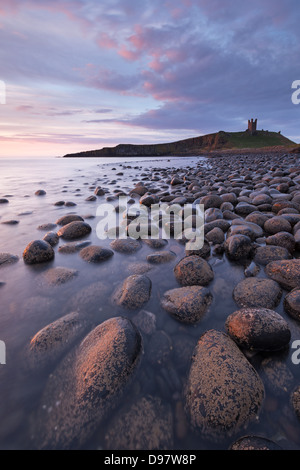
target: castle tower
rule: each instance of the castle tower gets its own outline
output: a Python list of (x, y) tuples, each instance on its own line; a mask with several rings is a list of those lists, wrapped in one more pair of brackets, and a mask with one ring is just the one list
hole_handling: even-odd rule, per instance
[(255, 122), (252, 118), (250, 122), (250, 120), (248, 120), (248, 130), (250, 134), (251, 135), (255, 135), (257, 130), (257, 119), (255, 119)]

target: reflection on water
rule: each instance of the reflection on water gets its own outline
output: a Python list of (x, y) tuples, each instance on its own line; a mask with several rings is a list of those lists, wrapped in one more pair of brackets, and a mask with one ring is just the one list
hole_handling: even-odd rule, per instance
[[(55, 260), (45, 266), (25, 266), (22, 260), (22, 251), (31, 240), (42, 238), (46, 232), (37, 229), (41, 224), (52, 223), (66, 213), (75, 213), (84, 217), (90, 216), (87, 221), (93, 229), (88, 239), (93, 243), (109, 247), (110, 240), (99, 241), (96, 236), (97, 219), (95, 215), (98, 203), (84, 200), (93, 193), (93, 188), (99, 185), (113, 192), (117, 187), (126, 192), (133, 188), (133, 180), (139, 181), (143, 167), (168, 168), (171, 164), (168, 160), (132, 164), (102, 163), (91, 159), (87, 161), (77, 160), (50, 160), (39, 162), (32, 160), (0, 161), (0, 197), (7, 197), (10, 202), (0, 207), (0, 222), (12, 219), (20, 221), (17, 225), (0, 225), (1, 251), (17, 255), (21, 258), (17, 264), (0, 268), (0, 282), (6, 283), (0, 287), (0, 340), (5, 342), (7, 350), (7, 364), (0, 366), (0, 382), (2, 399), (0, 406), (0, 448), (31, 448), (32, 417), (51, 369), (37, 375), (27, 371), (25, 351), (30, 340), (37, 331), (72, 310), (72, 300), (80, 290), (98, 281), (104, 282), (109, 288), (107, 302), (100, 304), (94, 298), (88, 299), (88, 308), (95, 313), (89, 329), (109, 318), (121, 315), (130, 317), (137, 314), (112, 305), (109, 300), (110, 294), (130, 273), (130, 264), (146, 262), (146, 256), (154, 251), (146, 244), (133, 255), (123, 255), (116, 252), (112, 258), (100, 265), (92, 265), (83, 261), (77, 253), (71, 255), (61, 254), (55, 247)], [(156, 329), (165, 333), (172, 346), (167, 351), (162, 341), (158, 340), (154, 347), (145, 335), (143, 363), (128, 393), (124, 396), (123, 404), (148, 394), (158, 396), (171, 405), (176, 424), (175, 449), (191, 449), (228, 448), (232, 441), (219, 443), (205, 442), (190, 430), (184, 418), (182, 392), (193, 349), (200, 335), (205, 331), (212, 328), (223, 331), (226, 317), (238, 308), (232, 298), (232, 291), (235, 285), (244, 278), (244, 266), (228, 262), (225, 256), (212, 256), (208, 259), (214, 270), (215, 277), (209, 288), (213, 295), (213, 302), (203, 320), (195, 326), (181, 324), (168, 315), (160, 306), (160, 300), (166, 290), (179, 287), (172, 272), (174, 266), (184, 255), (184, 245), (170, 239), (167, 248), (175, 252), (178, 257), (166, 264), (155, 265), (146, 273), (153, 283), (151, 297), (145, 308), (156, 315)], [(291, 448), (300, 446), (300, 427), (289, 406), (289, 391), (281, 393), (266, 387), (265, 405), (259, 422), (253, 424), (247, 429), (247, 433), (261, 434), (278, 441), (283, 439), (289, 442)], [(71, 282), (59, 287), (46, 287), (40, 281), (42, 273), (50, 267), (58, 266), (75, 269), (80, 272)], [(300, 367), (292, 364), (290, 350), (277, 355), (292, 375), (291, 389), (299, 383)], [(106, 425), (102, 425), (85, 448), (103, 448)], [(290, 324), (292, 331), (292, 341), (300, 338), (300, 327), (284, 314), (282, 303), (276, 309)], [(197, 158), (184, 160), (172, 158), (172, 166), (178, 167), (196, 164)], [(264, 355), (257, 354), (248, 357), (260, 373)], [(60, 200), (74, 202), (77, 206), (70, 207), (53, 205)], [(47, 195), (39, 198), (33, 194), (39, 189), (44, 189)], [(258, 276), (265, 277), (262, 269)], [(117, 176), (118, 171), (122, 171), (123, 175)]]

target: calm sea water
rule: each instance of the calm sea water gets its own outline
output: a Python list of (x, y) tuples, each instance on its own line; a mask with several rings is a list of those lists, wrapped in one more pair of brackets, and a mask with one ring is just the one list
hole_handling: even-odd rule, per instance
[[(111, 193), (117, 188), (127, 191), (133, 187), (133, 178), (139, 179), (146, 167), (154, 172), (161, 167), (167, 169), (193, 167), (198, 164), (207, 165), (206, 159), (192, 158), (137, 159), (101, 160), (61, 159), (33, 160), (27, 159), (0, 159), (0, 197), (7, 197), (10, 203), (0, 206), (0, 222), (11, 219), (20, 221), (16, 226), (0, 225), (0, 252), (8, 252), (21, 257), (17, 264), (0, 269), (0, 282), (6, 282), (0, 289), (0, 340), (5, 342), (7, 350), (6, 365), (0, 365), (1, 400), (0, 405), (0, 448), (30, 448), (32, 444), (30, 437), (34, 428), (33, 413), (38, 404), (50, 371), (36, 375), (27, 374), (24, 362), (24, 352), (30, 340), (37, 331), (68, 312), (68, 302), (78, 290), (96, 281), (104, 281), (111, 287), (111, 291), (128, 276), (128, 264), (134, 262), (145, 262), (147, 255), (153, 251), (147, 245), (130, 257), (117, 253), (108, 261), (98, 266), (92, 266), (82, 261), (78, 254), (64, 255), (56, 251), (55, 260), (47, 266), (33, 267), (24, 265), (21, 254), (30, 241), (42, 238), (46, 232), (38, 229), (41, 224), (52, 223), (67, 213), (75, 213), (85, 217), (90, 216), (87, 221), (94, 229), (88, 239), (94, 244), (109, 246), (109, 240), (99, 242), (96, 235), (96, 211), (98, 203), (85, 202), (86, 197), (93, 194), (93, 186), (98, 185), (109, 189)], [(165, 291), (178, 286), (172, 272), (174, 266), (184, 255), (184, 246), (171, 239), (167, 248), (175, 252), (178, 256), (174, 261), (155, 267), (148, 274), (153, 284), (151, 298), (145, 308), (156, 315), (158, 329), (168, 334), (173, 346), (173, 351), (167, 361), (160, 365), (151, 363), (145, 350), (144, 365), (140, 370), (130, 391), (130, 398), (148, 394), (159, 396), (171, 405), (177, 422), (184, 419), (177, 414), (182, 405), (182, 391), (189, 366), (190, 354), (184, 355), (182, 345), (192, 350), (200, 335), (205, 331), (212, 328), (224, 331), (225, 319), (238, 308), (232, 298), (232, 291), (235, 285), (244, 278), (244, 267), (237, 264), (229, 263), (225, 256), (210, 256), (209, 261), (214, 270), (215, 279), (209, 286), (214, 300), (205, 318), (196, 326), (185, 326), (170, 317), (160, 306), (160, 299)], [(300, 428), (290, 409), (288, 392), (280, 394), (270, 388), (267, 393), (264, 409), (259, 422), (252, 424), (246, 432), (260, 434), (288, 444), (292, 449), (300, 446)], [(75, 267), (80, 273), (74, 280), (61, 287), (49, 289), (39, 286), (40, 275), (51, 266)], [(208, 443), (203, 441), (187, 427), (185, 433), (175, 439), (175, 449), (228, 448), (232, 440), (221, 443)], [(292, 364), (290, 351), (277, 356), (292, 378), (290, 388), (299, 383), (300, 367)], [(113, 316), (131, 314), (121, 308), (113, 308), (108, 299), (107, 305), (97, 306), (99, 323)], [(103, 448), (106, 428), (103, 424), (86, 446), (86, 448)], [(285, 314), (281, 303), (276, 310), (288, 320), (293, 330), (293, 339), (300, 339), (300, 330)], [(60, 200), (76, 202), (74, 207), (57, 207), (53, 204)], [(259, 372), (263, 355), (256, 355), (251, 359)], [(48, 193), (43, 197), (38, 197), (34, 194), (37, 189), (43, 189)], [(115, 176), (120, 170), (124, 175)], [(262, 269), (259, 276), (265, 277)], [(187, 423), (181, 422), (182, 429)], [(124, 403), (129, 398), (125, 394)]]

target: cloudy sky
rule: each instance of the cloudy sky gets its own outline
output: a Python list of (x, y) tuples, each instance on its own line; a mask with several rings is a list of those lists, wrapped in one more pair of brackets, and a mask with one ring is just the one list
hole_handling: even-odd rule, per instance
[(237, 131), (246, 129), (248, 117), (258, 118), (260, 128), (278, 131), (300, 143), (300, 105), (291, 104), (292, 82), (300, 79), (300, 13), (299, 0), (23, 0), (0, 0), (0, 80), (6, 85), (6, 105), (0, 104), (0, 156), (54, 156), (124, 143), (148, 143), (167, 142), (222, 130)]

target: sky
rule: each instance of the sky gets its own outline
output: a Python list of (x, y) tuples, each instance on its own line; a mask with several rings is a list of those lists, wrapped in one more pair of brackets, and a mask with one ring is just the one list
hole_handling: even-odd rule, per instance
[(60, 156), (69, 153), (114, 146), (120, 143), (146, 144), (173, 141), (219, 131), (235, 131), (246, 130), (248, 118), (258, 118), (258, 129), (277, 131), (300, 143), (300, 106), (292, 103), (292, 83), (300, 78), (300, 0), (24, 0), (0, 0), (0, 156)]

